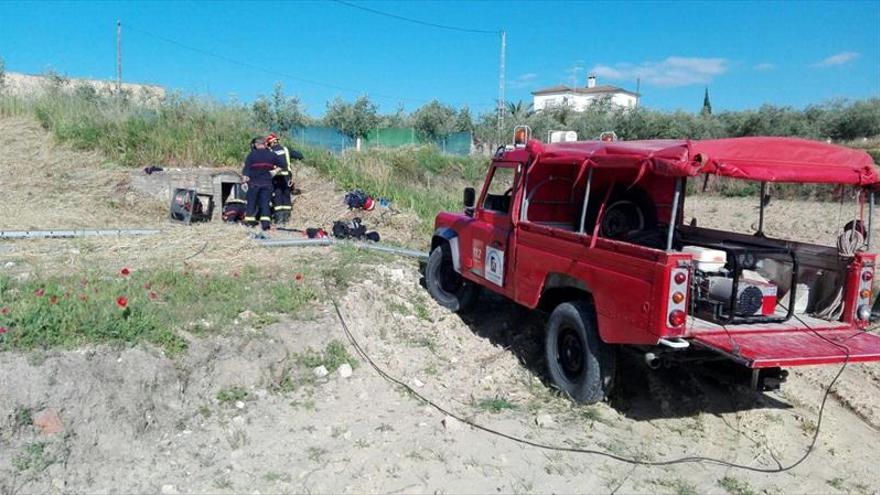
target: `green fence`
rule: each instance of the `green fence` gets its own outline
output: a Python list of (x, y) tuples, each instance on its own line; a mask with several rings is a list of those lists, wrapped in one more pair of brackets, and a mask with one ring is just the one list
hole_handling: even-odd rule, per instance
[[(472, 136), (470, 132), (463, 132), (453, 133), (436, 140), (427, 140), (420, 138), (418, 133), (412, 128), (385, 128), (372, 130), (362, 141), (362, 149), (381, 148), (392, 148), (416, 145), (433, 144), (443, 153), (463, 156), (470, 155), (472, 142)], [(322, 148), (337, 153), (356, 147), (356, 141), (337, 129), (328, 127), (302, 127), (290, 130), (290, 138), (297, 144)]]

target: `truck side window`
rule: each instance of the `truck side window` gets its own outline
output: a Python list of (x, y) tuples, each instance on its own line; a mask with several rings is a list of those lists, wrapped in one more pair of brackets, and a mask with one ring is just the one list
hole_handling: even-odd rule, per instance
[(510, 204), (514, 185), (515, 169), (510, 167), (496, 167), (495, 169), (483, 203), (483, 209), (501, 212), (508, 213), (510, 209)]

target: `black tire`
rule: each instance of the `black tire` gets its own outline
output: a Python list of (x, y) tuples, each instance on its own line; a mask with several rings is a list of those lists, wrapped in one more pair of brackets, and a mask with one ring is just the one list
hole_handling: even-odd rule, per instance
[(545, 353), (549, 372), (553, 382), (558, 388), (576, 401), (591, 404), (603, 400), (610, 391), (613, 385), (616, 363), (616, 353), (614, 347), (603, 342), (599, 336), (593, 306), (585, 301), (572, 301), (559, 304), (551, 314), (546, 327)]
[(454, 270), (450, 250), (448, 244), (441, 244), (432, 251), (428, 260), (425, 271), (425, 280), (428, 291), (438, 303), (454, 312), (463, 312), (473, 306), (479, 295), (479, 286), (465, 279)]

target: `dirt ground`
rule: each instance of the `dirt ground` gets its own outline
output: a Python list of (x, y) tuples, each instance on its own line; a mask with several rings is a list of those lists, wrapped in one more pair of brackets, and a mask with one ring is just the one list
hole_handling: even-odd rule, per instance
[[(299, 356), (339, 340), (354, 354), (327, 296), (305, 315), (283, 315), (281, 322), (256, 330), (244, 318), (232, 331), (209, 337), (191, 337), (187, 354), (170, 359), (151, 346), (0, 353), (0, 493), (135, 492), (186, 493), (733, 493), (879, 493), (880, 483), (874, 460), (880, 435), (880, 366), (850, 365), (827, 404), (816, 449), (802, 465), (783, 474), (762, 474), (706, 463), (651, 467), (629, 465), (601, 457), (536, 448), (475, 429), (451, 419), (380, 376), (361, 356), (350, 377), (336, 371), (320, 378)], [(638, 356), (623, 355), (617, 389), (608, 401), (592, 406), (574, 405), (547, 386), (541, 338), (545, 316), (494, 297), (483, 297), (479, 312), (462, 318), (434, 305), (422, 286), (418, 263), (404, 258), (368, 257), (338, 302), (350, 330), (377, 365), (447, 410), (500, 432), (547, 445), (595, 449), (654, 462), (697, 454), (768, 469), (800, 458), (810, 442), (823, 389), (837, 371), (836, 367), (795, 369), (780, 392), (756, 394), (725, 377), (720, 378), (698, 367), (649, 370)], [(97, 195), (120, 191), (130, 199), (100, 206), (99, 222), (85, 220), (87, 212), (74, 195), (56, 197), (64, 211), (27, 212), (21, 223), (5, 216), (0, 228), (111, 226), (159, 226), (163, 234), (147, 238), (0, 242), (0, 267), (17, 278), (106, 265), (145, 268), (167, 264), (203, 270), (271, 261), (286, 266), (318, 265), (334, 254), (331, 248), (273, 251), (256, 247), (241, 228), (213, 224), (187, 228), (166, 224), (160, 204), (127, 214), (124, 205), (149, 203), (126, 190), (124, 171), (103, 164), (99, 155), (46, 146), (28, 156), (31, 163), (58, 170), (70, 184), (92, 184)], [(0, 120), (0, 147), (13, 152), (0, 153), (0, 187), (12, 211), (21, 211), (42, 189), (71, 190), (9, 158), (48, 138), (30, 120)], [(839, 205), (778, 201), (768, 209), (768, 231), (810, 241), (831, 242), (837, 233)], [(740, 199), (694, 198), (685, 212), (707, 225), (748, 231), (756, 216), (754, 205)], [(304, 172), (298, 222), (322, 222), (339, 214), (326, 198), (342, 194), (310, 172)], [(414, 221), (404, 215), (379, 231), (400, 244), (417, 244)]]

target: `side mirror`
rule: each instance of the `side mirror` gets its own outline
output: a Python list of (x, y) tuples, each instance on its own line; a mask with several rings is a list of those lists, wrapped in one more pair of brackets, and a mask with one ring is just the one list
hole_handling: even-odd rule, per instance
[(467, 187), (464, 189), (463, 196), (464, 210), (465, 214), (469, 216), (473, 216), (474, 212), (475, 202), (476, 199), (475, 194), (475, 189), (472, 187)]

